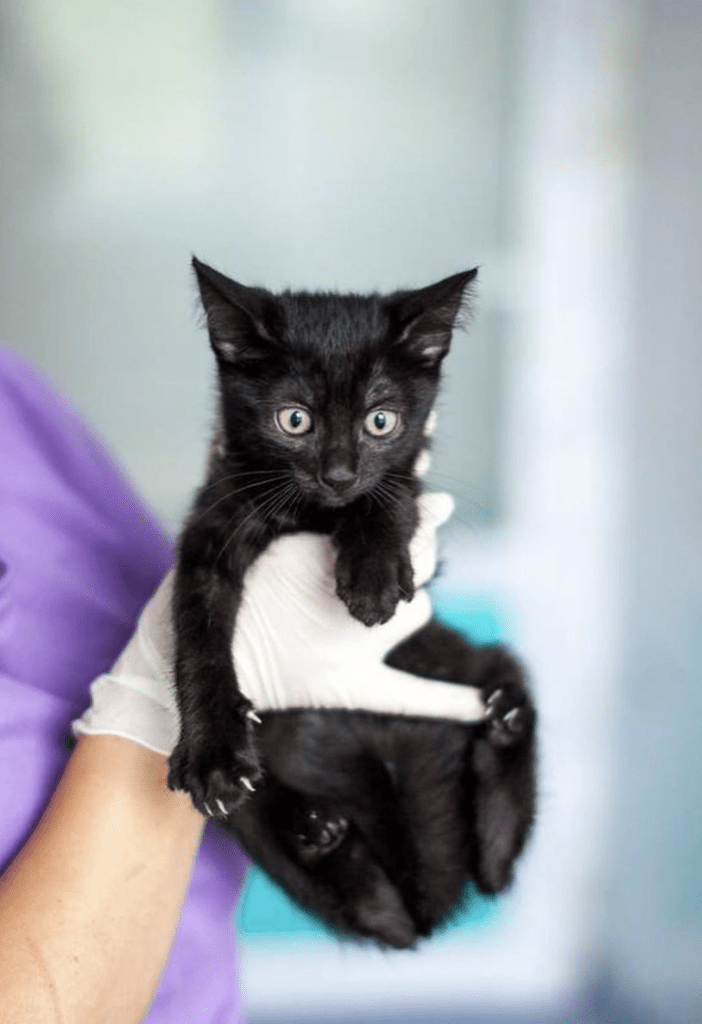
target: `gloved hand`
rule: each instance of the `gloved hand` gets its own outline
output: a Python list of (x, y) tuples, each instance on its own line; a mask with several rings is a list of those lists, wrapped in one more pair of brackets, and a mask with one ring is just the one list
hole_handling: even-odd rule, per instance
[[(258, 711), (304, 708), (364, 710), (382, 713), (474, 721), (484, 718), (485, 710), (478, 689), (419, 678), (382, 664), (388, 652), (429, 620), (432, 604), (422, 585), (432, 577), (436, 561), (436, 530), (451, 514), (453, 503), (448, 494), (424, 494), (419, 499), (420, 523), (410, 547), (417, 589), (411, 602), (400, 602), (393, 618), (384, 624), (367, 627), (353, 618), (335, 592), (333, 545), (328, 536), (303, 533), (281, 537), (271, 543), (248, 571), (232, 644), (234, 664), (241, 690)], [(127, 737), (168, 757), (179, 736), (179, 718), (173, 681), (174, 641), (171, 618), (173, 572), (169, 574), (142, 612), (135, 634), (109, 674), (98, 677), (91, 687), (92, 704), (73, 725), (74, 733), (105, 733)]]

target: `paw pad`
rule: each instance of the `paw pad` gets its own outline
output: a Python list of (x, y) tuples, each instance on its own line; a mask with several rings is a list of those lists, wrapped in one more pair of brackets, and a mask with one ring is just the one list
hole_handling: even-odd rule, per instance
[(520, 740), (527, 732), (532, 715), (528, 695), (524, 687), (512, 683), (507, 685), (499, 686), (485, 699), (488, 737), (492, 743), (498, 746), (508, 746)]

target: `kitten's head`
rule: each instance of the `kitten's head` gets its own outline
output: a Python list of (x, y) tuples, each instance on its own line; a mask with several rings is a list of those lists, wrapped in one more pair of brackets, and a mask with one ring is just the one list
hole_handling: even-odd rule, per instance
[(307, 502), (330, 508), (343, 506), (372, 491), (389, 472), (410, 473), (424, 442), (424, 427), (437, 393), (441, 365), (477, 271), (472, 269), (422, 289), (370, 296), (285, 292), (277, 296), (263, 289), (245, 287), (194, 259), (193, 264), (219, 369), (225, 446), (239, 459), (272, 469), (288, 469)]

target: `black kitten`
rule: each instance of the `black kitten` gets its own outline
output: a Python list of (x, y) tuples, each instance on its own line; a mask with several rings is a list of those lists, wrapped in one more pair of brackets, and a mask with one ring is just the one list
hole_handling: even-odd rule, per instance
[(239, 692), (232, 664), (230, 639), (247, 569), (274, 536), (306, 529), (331, 534), (336, 545), (336, 590), (353, 615), (368, 625), (388, 620), (399, 600), (413, 597), (413, 580), (408, 545), (416, 527), (419, 484), (413, 467), (426, 442), (424, 428), (436, 396), (440, 367), (475, 270), (460, 274), (425, 289), (382, 296), (271, 293), (242, 286), (194, 260), (220, 380), (220, 413), (207, 476), (181, 538), (174, 597), (177, 642), (176, 686), (183, 729), (170, 763), (169, 786), (189, 791), (197, 807), (228, 822), (251, 855), (300, 902), (340, 932), (403, 948), (431, 932), (459, 903), (470, 878), (483, 892), (494, 893), (507, 886), (532, 822), (534, 810), (534, 712), (518, 664), (501, 647), (476, 648), (434, 621), (392, 651), (387, 663), (418, 675), (479, 687), (489, 712), (486, 721), (472, 725), (354, 712), (286, 712), (265, 714), (254, 741), (250, 704)]
[(534, 815), (534, 713), (517, 663), (501, 647), (475, 648), (435, 621), (430, 623), (389, 655), (388, 664), (423, 676), (480, 686), (489, 711), (487, 721), (472, 725), (356, 712), (304, 711), (265, 713), (258, 737), (266, 774), (263, 784), (231, 817), (228, 824), (249, 854), (302, 905), (344, 936), (372, 939), (382, 945), (405, 949), (433, 932), (465, 901), (470, 880), (484, 893), (495, 894), (510, 884), (514, 862), (527, 838)]
[(220, 415), (206, 479), (181, 536), (174, 593), (177, 692), (182, 732), (170, 760), (169, 786), (188, 791), (199, 810), (226, 818), (261, 777), (250, 704), (239, 691), (231, 659), (231, 637), (247, 569), (275, 536), (307, 529), (331, 534), (337, 551), (335, 567), (337, 591), (352, 615), (368, 626), (391, 619), (399, 600), (414, 596), (413, 575), (408, 546), (418, 521), (416, 500), (421, 488), (412, 468), (426, 441), (424, 429), (438, 390), (440, 366), (475, 270), (456, 275), (424, 289), (383, 296), (289, 293), (276, 296), (262, 289), (245, 287), (193, 260), (219, 373)]

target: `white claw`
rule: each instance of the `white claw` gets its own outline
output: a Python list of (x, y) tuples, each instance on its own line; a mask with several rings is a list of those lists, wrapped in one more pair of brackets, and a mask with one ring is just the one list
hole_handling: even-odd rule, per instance
[(261, 719), (253, 709), (249, 709), (246, 713), (246, 717), (257, 724), (261, 724)]
[(504, 721), (509, 724), (519, 713), (519, 708), (513, 708), (507, 713), (503, 717)]
[(221, 800), (217, 798), (216, 802), (218, 807), (220, 811), (223, 816), (227, 816), (227, 810), (225, 806)]
[(486, 703), (489, 708), (492, 705), (500, 698), (502, 694), (502, 690), (498, 688), (493, 692), (487, 700)]
[(242, 785), (246, 788), (253, 793), (255, 788), (251, 782), (247, 777), (242, 777), (240, 781)]
[(207, 803), (203, 803), (204, 808), (208, 817), (213, 817), (212, 812)]

